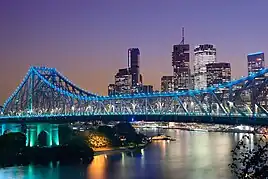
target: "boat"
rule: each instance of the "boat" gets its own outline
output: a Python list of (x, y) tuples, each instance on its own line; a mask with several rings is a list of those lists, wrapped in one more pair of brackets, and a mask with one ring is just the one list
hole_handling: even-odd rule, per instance
[(159, 136), (155, 136), (151, 137), (151, 140), (167, 140), (174, 141), (177, 139), (173, 138), (169, 137), (171, 136), (161, 135), (157, 135)]

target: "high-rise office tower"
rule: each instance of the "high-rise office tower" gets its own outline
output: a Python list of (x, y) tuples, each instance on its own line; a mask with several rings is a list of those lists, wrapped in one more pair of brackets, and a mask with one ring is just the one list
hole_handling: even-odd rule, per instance
[(253, 74), (251, 73), (256, 73), (260, 71), (265, 68), (264, 53), (262, 52), (256, 52), (258, 53), (254, 53), (248, 54), (247, 58), (248, 62), (248, 75)]
[(195, 47), (194, 52), (195, 57), (194, 64), (194, 88), (197, 89), (203, 89), (207, 88), (207, 75), (206, 64), (215, 63), (216, 61), (216, 49), (213, 45), (209, 44), (202, 44), (204, 45), (199, 45)]
[(115, 76), (115, 90), (117, 94), (126, 94), (131, 93), (131, 88), (132, 76), (128, 68), (124, 68), (126, 69), (119, 69), (118, 73)]
[[(265, 68), (265, 64), (264, 53), (262, 52), (256, 52), (258, 53), (254, 53), (248, 54), (247, 58), (248, 64), (248, 75), (250, 75), (256, 73), (257, 73)], [(254, 105), (258, 103), (262, 106), (267, 110), (268, 110), (268, 96), (267, 94), (268, 88), (266, 85), (262, 90), (261, 88), (261, 93), (257, 94), (253, 92), (255, 91), (251, 91), (249, 95), (250, 95), (251, 108), (253, 112), (256, 109)], [(267, 80), (268, 76), (263, 76), (255, 79), (255, 83), (256, 85), (261, 81)]]
[(163, 76), (161, 79), (161, 91), (164, 92), (170, 92), (174, 91), (174, 76)]
[(230, 63), (211, 63), (206, 65), (207, 75), (207, 86), (217, 86), (217, 85), (225, 83), (231, 81), (231, 68)]
[(182, 40), (180, 44), (179, 45), (175, 45), (173, 46), (172, 59), (173, 72), (174, 80), (174, 90), (187, 90), (189, 89), (190, 77), (190, 57), (189, 52), (190, 48), (189, 44), (184, 44), (184, 29), (182, 29)]
[(140, 50), (137, 48), (132, 48), (128, 49), (128, 67), (130, 70), (130, 72), (132, 76), (132, 87), (139, 87), (141, 84), (140, 66)]

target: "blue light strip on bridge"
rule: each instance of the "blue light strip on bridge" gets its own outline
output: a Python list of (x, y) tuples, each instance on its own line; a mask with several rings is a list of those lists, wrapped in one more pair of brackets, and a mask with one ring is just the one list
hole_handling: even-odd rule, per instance
[[(251, 75), (247, 77), (244, 77), (240, 79), (226, 83), (218, 85), (217, 87), (210, 87), (206, 89), (202, 90), (191, 90), (183, 92), (161, 92), (155, 93), (157, 92), (149, 93), (127, 94), (123, 95), (107, 96), (83, 96), (74, 94), (70, 92), (57, 87), (42, 76), (38, 70), (42, 70), (55, 72), (55, 68), (37, 67), (31, 67), (21, 84), (20, 84), (14, 92), (7, 100), (4, 104), (2, 111), (4, 111), (5, 108), (9, 102), (13, 99), (29, 78), (29, 77), (32, 72), (34, 73), (44, 82), (50, 87), (54, 89), (61, 94), (66, 95), (69, 97), (79, 100), (88, 101), (96, 101), (112, 100), (129, 99), (146, 98), (167, 97), (188, 96), (198, 95), (204, 93), (210, 93), (220, 88), (231, 87), (234, 85), (236, 85), (245, 81), (253, 79), (258, 76), (261, 76), (268, 72), (268, 69), (264, 69), (257, 73)], [(69, 80), (66, 81), (70, 82), (72, 84)], [(60, 73), (59, 74), (62, 76)], [(73, 85), (76, 87), (74, 84)]]
[(262, 52), (255, 52), (257, 53), (252, 53), (248, 54), (248, 56), (259, 55), (264, 53)]

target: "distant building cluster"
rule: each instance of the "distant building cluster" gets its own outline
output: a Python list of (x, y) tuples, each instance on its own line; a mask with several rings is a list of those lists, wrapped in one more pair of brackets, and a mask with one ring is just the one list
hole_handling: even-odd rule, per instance
[(231, 68), (230, 63), (217, 62), (216, 57), (216, 49), (214, 45), (210, 44), (200, 44), (194, 48), (194, 68), (193, 73), (191, 73), (190, 66), (190, 45), (184, 43), (184, 31), (183, 29), (182, 39), (181, 43), (177, 45), (173, 45), (172, 60), (173, 72), (173, 76), (163, 76), (161, 79), (161, 92), (180, 91), (185, 91), (193, 89), (206, 89), (207, 87), (214, 86), (227, 82), (231, 80)]
[(108, 95), (109, 95), (130, 94), (143, 92), (144, 93), (149, 93), (153, 92), (153, 86), (151, 85), (144, 85), (142, 81), (142, 76), (140, 73), (140, 50), (137, 48), (131, 48), (129, 49), (128, 50), (128, 67), (123, 69), (119, 69), (115, 76), (115, 80), (114, 84), (109, 84), (108, 89)]
[[(218, 62), (216, 56), (217, 52), (216, 47), (212, 44), (202, 44), (195, 46), (194, 51), (193, 70), (191, 73), (190, 64), (190, 45), (184, 43), (184, 28), (182, 31), (182, 40), (179, 44), (173, 45), (172, 58), (173, 75), (166, 75), (161, 77), (161, 92), (184, 91), (195, 89), (205, 89), (212, 86), (216, 86), (231, 81), (231, 67), (230, 63), (224, 62)], [(130, 48), (128, 51), (128, 67), (123, 69), (119, 69), (115, 76), (115, 81), (113, 84), (109, 84), (108, 89), (108, 95), (128, 94), (144, 92), (145, 93), (150, 93), (154, 91), (152, 85), (144, 85), (142, 81), (142, 76), (140, 72), (140, 50), (137, 48)], [(264, 59), (264, 53), (259, 52), (257, 53), (248, 54), (247, 58), (248, 64), (248, 76), (265, 68)], [(261, 80), (266, 79), (264, 76)]]

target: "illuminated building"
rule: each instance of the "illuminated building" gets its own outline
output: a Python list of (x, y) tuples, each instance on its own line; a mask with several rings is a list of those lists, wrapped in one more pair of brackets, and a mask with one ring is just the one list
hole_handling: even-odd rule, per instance
[(133, 88), (137, 88), (142, 85), (141, 84), (140, 66), (140, 52), (138, 48), (131, 48), (129, 49), (128, 50), (128, 67), (132, 76), (132, 86)]
[(116, 88), (115, 84), (109, 84), (108, 87), (108, 94), (109, 96), (117, 94), (116, 93)]
[(194, 88), (194, 74), (191, 74), (190, 79), (189, 89), (193, 90)]
[(161, 91), (164, 92), (169, 92), (174, 91), (174, 77), (172, 76), (163, 76), (161, 79)]
[(129, 69), (127, 68), (123, 68), (125, 69), (119, 69), (118, 73), (115, 76), (115, 93), (118, 94), (126, 94), (131, 93), (131, 86), (132, 76)]
[(231, 70), (230, 63), (212, 63), (210, 64), (206, 64), (207, 76), (207, 86), (216, 86), (223, 83), (231, 81)]
[[(262, 52), (259, 52), (255, 53), (251, 53), (247, 55), (248, 67), (248, 75), (251, 75), (260, 71), (264, 69), (265, 68), (265, 64), (264, 53)], [(267, 110), (268, 108), (268, 97), (267, 93), (268, 89), (266, 86), (265, 89), (263, 89), (261, 94), (256, 97), (254, 93), (252, 91), (250, 92), (251, 106), (252, 104), (251, 108), (254, 109), (254, 104), (258, 103), (262, 106)], [(256, 86), (259, 82), (257, 81), (263, 81), (267, 79), (268, 77), (268, 76), (261, 76), (257, 78), (256, 79), (255, 84)]]
[(180, 44), (178, 45), (173, 45), (172, 60), (173, 71), (174, 81), (174, 90), (187, 90), (189, 89), (190, 77), (190, 54), (189, 56), (190, 45), (188, 44), (184, 44), (184, 29), (182, 29), (182, 40)]
[(197, 89), (204, 89), (208, 87), (207, 82), (207, 76), (206, 72), (207, 72), (206, 68), (206, 64), (215, 63), (216, 61), (216, 49), (213, 45), (207, 44), (203, 44), (205, 45), (199, 45), (195, 47), (194, 52), (195, 57), (194, 64), (194, 88)]
[(190, 46), (187, 44), (182, 44), (178, 45), (175, 45), (173, 46), (172, 59), (173, 72), (174, 80), (174, 90), (185, 90), (189, 89), (190, 77), (190, 67), (189, 52)]
[(153, 91), (153, 86), (151, 85), (143, 85), (142, 88), (142, 92), (145, 93), (152, 93)]
[(251, 73), (256, 73), (265, 68), (264, 53), (262, 52), (257, 52), (259, 53), (254, 53), (248, 54), (247, 58), (248, 64), (248, 75), (253, 74)]

